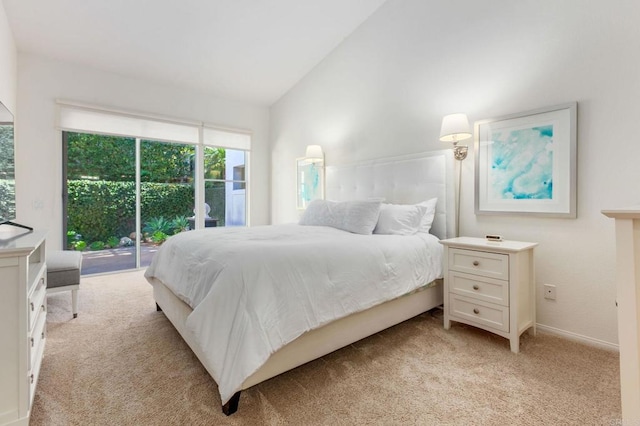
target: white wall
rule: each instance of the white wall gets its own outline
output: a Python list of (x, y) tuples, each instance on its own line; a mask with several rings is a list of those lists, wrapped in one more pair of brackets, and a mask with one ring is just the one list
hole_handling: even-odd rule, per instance
[(253, 130), (251, 165), (251, 176), (256, 178), (251, 183), (251, 225), (269, 224), (269, 188), (268, 109), (219, 99), (203, 94), (174, 88), (145, 81), (51, 60), (41, 57), (20, 53), (18, 57), (18, 114), (20, 118), (17, 128), (19, 136), (17, 151), (17, 200), (18, 222), (49, 230), (48, 247), (62, 248), (62, 148), (61, 132), (55, 129), (56, 113), (55, 99), (64, 99), (140, 112), (205, 122), (232, 128)]
[(0, 101), (16, 116), (16, 110), (17, 64), (17, 54), (15, 44), (11, 30), (9, 26), (3, 4), (0, 1)]
[[(614, 228), (613, 221), (601, 215), (601, 209), (640, 203), (640, 145), (636, 123), (640, 114), (640, 28), (635, 21), (640, 14), (640, 3), (633, 0), (598, 2), (542, 0), (513, 1), (509, 0), (454, 0), (448, 1), (390, 0), (271, 109), (272, 179), (272, 216), (274, 224), (296, 220), (294, 158), (303, 155), (306, 144), (322, 144), (329, 164), (447, 148), (438, 138), (441, 116), (454, 112), (466, 112), (473, 121), (574, 101), (578, 101), (578, 216), (577, 220), (525, 217), (475, 216), (473, 208), (473, 153), (464, 161), (462, 173), (461, 235), (478, 236), (496, 232), (510, 239), (540, 242), (536, 252), (538, 323), (602, 343), (617, 343)], [(557, 301), (542, 299), (543, 283), (557, 284)]]

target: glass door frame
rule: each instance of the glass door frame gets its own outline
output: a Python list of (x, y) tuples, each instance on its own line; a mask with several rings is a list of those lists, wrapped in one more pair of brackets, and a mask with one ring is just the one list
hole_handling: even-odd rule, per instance
[(141, 225), (141, 181), (141, 139), (137, 137), (135, 140), (135, 217), (135, 230), (136, 234), (135, 243), (135, 270), (140, 269), (141, 261), (141, 242), (142, 238)]
[(68, 249), (67, 240), (67, 234), (68, 228), (67, 224), (68, 200), (68, 186), (67, 182), (68, 172), (68, 131), (62, 131), (62, 205), (63, 216), (62, 225), (62, 234), (63, 250)]

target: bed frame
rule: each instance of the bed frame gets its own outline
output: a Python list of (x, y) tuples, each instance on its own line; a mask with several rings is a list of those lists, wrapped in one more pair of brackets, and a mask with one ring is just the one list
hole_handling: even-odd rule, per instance
[[(388, 202), (402, 204), (416, 203), (438, 196), (436, 215), (431, 233), (441, 238), (453, 237), (455, 233), (455, 205), (453, 159), (451, 151), (446, 150), (331, 167), (326, 168), (326, 189), (327, 199), (340, 201), (345, 200), (381, 198)], [(351, 315), (306, 333), (273, 354), (262, 367), (243, 382), (241, 389), (243, 390), (413, 317), (442, 304), (443, 292), (441, 280), (436, 280), (435, 285), (424, 287), (418, 291)], [(205, 361), (205, 357), (192, 332), (185, 327), (187, 317), (192, 311), (190, 307), (179, 299), (161, 282), (155, 279), (151, 281), (158, 311), (162, 310), (207, 370), (212, 376), (212, 371)], [(222, 408), (224, 414), (229, 415), (237, 411), (240, 395), (239, 390)]]

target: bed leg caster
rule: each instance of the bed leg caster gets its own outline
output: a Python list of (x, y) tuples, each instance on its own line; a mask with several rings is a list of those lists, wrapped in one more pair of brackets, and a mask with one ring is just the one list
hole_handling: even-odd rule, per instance
[(161, 312), (162, 310), (162, 309), (156, 302), (156, 310), (157, 312)]
[(240, 397), (241, 391), (237, 391), (231, 398), (227, 403), (222, 406), (222, 410), (225, 415), (229, 416), (237, 411)]

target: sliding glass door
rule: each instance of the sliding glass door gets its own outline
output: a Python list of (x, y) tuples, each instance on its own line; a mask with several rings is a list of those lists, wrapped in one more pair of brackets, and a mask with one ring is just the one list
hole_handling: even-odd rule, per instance
[(63, 184), (64, 231), (66, 239), (67, 249), (83, 251), (82, 274), (91, 274), (136, 268), (137, 251), (135, 242), (136, 236), (136, 139), (81, 133), (63, 132), (64, 153)]
[(246, 226), (246, 152), (242, 151), (205, 146), (204, 153), (205, 208), (210, 211), (209, 215), (205, 215), (205, 226)]
[(140, 183), (139, 200), (142, 237), (140, 241), (140, 267), (145, 267), (150, 264), (153, 255), (161, 244), (172, 235), (189, 230), (195, 206), (194, 177), (195, 145), (144, 140), (139, 142), (140, 171), (139, 176)]
[[(247, 151), (203, 144), (183, 143), (75, 132), (63, 132), (64, 159), (63, 176), (64, 198), (64, 230), (67, 241), (67, 249), (83, 251), (83, 274), (105, 273), (148, 266), (159, 246), (174, 234), (198, 228), (247, 225)], [(215, 142), (223, 143), (239, 136), (235, 133), (215, 130)], [(200, 212), (195, 200), (199, 198), (202, 202)], [(196, 177), (196, 170), (201, 170), (200, 177)]]

